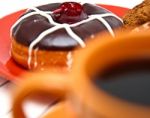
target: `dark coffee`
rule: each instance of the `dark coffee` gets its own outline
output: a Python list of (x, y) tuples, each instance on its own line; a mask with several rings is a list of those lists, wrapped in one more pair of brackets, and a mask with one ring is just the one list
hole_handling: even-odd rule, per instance
[(102, 73), (97, 74), (94, 78), (94, 82), (96, 85), (96, 86), (113, 95), (122, 99), (127, 100), (131, 102), (138, 103), (145, 105), (150, 105), (150, 60), (146, 59), (142, 60), (130, 61), (128, 61), (115, 64), (110, 67), (109, 67)]

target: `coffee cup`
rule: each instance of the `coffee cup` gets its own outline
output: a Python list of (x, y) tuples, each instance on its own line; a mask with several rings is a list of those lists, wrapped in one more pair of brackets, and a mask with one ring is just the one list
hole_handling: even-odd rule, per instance
[[(69, 115), (70, 118), (74, 117), (79, 118), (149, 118), (150, 116), (149, 96), (146, 92), (150, 83), (148, 79), (147, 79), (150, 68), (149, 63), (150, 65), (150, 32), (144, 32), (139, 34), (135, 33), (124, 32), (124, 33), (119, 32), (119, 36), (113, 38), (105, 35), (102, 39), (100, 35), (97, 35), (93, 41), (88, 43), (87, 47), (84, 49), (80, 49), (74, 56), (74, 60), (72, 68), (70, 72), (66, 74), (57, 74), (46, 72), (44, 74), (29, 76), (29, 80), (23, 82), (16, 92), (16, 95), (13, 104), (13, 112), (14, 118), (26, 118), (22, 109), (22, 105), (27, 95), (35, 93), (44, 93), (48, 95), (57, 97), (61, 101), (57, 101), (64, 104), (58, 104), (52, 107), (60, 109), (56, 109), (55, 113), (50, 111), (48, 114), (47, 118), (51, 118), (51, 114), (57, 117), (58, 113), (61, 118), (66, 118), (65, 114)], [(139, 87), (143, 89), (135, 90)], [(69, 114), (69, 110), (72, 110), (71, 114)], [(144, 95), (143, 91), (146, 93)], [(138, 76), (136, 75), (141, 74)]]

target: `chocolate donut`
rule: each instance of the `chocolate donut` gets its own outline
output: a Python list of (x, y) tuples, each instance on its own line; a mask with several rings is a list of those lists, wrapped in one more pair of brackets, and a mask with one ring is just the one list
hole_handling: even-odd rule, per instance
[(81, 4), (73, 2), (67, 2), (63, 3), (54, 3), (28, 9), (16, 22), (11, 29), (12, 47), (11, 51), (13, 59), (19, 64), (26, 68), (31, 69), (37, 68), (54, 66), (63, 67), (70, 67), (72, 59), (71, 57), (72, 53), (77, 46), (83, 48), (86, 46), (85, 41), (90, 37), (94, 37), (98, 33), (105, 31), (108, 31), (109, 35), (115, 36), (114, 29), (122, 26), (122, 20), (114, 14), (102, 7), (92, 4), (85, 3)]

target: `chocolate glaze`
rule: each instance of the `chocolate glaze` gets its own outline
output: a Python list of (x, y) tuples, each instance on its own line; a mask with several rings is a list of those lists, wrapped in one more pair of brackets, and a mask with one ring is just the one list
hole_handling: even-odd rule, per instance
[[(54, 26), (48, 22), (48, 19), (43, 16), (39, 15), (33, 15), (21, 21), (17, 26), (13, 28), (12, 33), (13, 36), (16, 41), (21, 44), (27, 46), (29, 46), (33, 40), (38, 37), (40, 33)], [(39, 49), (50, 50), (71, 50), (75, 48), (75, 47), (79, 45), (77, 41), (75, 40), (70, 36), (68, 34), (64, 28), (62, 29), (60, 29), (44, 37), (34, 48), (38, 47)], [(93, 35), (100, 32), (107, 30), (105, 26), (98, 20), (95, 19), (86, 23), (84, 23), (78, 26), (72, 28), (72, 29), (78, 36), (84, 40)], [(88, 5), (87, 3), (83, 5), (84, 12), (89, 15), (96, 14), (102, 14), (111, 12), (101, 7), (95, 5), (89, 4)], [(115, 17), (109, 16), (111, 17), (105, 17), (105, 20), (108, 21), (112, 28), (116, 28), (122, 26), (122, 22)], [(61, 3), (52, 3), (54, 4), (49, 4), (37, 7), (39, 9), (43, 11), (52, 11), (58, 8)], [(25, 13), (26, 14), (33, 11), (34, 10), (31, 10)]]

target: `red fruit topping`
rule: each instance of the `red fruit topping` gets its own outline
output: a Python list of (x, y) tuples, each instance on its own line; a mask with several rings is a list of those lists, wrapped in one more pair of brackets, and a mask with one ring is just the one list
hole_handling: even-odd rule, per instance
[(53, 11), (54, 20), (59, 23), (66, 23), (70, 24), (78, 22), (87, 18), (87, 15), (84, 11), (82, 5), (78, 4), (80, 3), (72, 2), (66, 2), (62, 4), (61, 4), (59, 8)]

